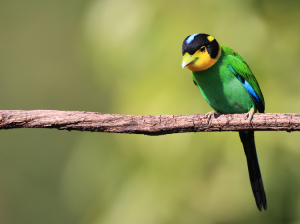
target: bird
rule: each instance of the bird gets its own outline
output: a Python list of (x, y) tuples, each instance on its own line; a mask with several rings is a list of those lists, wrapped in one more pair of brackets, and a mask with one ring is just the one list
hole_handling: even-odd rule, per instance
[[(208, 122), (215, 113), (223, 114), (246, 113), (245, 118), (251, 122), (254, 112), (264, 113), (265, 109), (265, 103), (263, 95), (258, 83), (250, 68), (243, 58), (236, 52), (228, 47), (219, 44), (215, 38), (208, 34), (202, 33), (196, 33), (186, 37), (183, 42), (182, 47), (182, 68), (188, 68), (192, 73), (192, 78), (194, 83), (198, 88), (207, 102), (215, 110), (206, 114)], [(257, 156), (254, 135), (254, 131), (239, 131), (239, 136), (243, 146), (247, 162), (249, 176), (253, 194), (259, 211), (267, 209), (267, 201)]]

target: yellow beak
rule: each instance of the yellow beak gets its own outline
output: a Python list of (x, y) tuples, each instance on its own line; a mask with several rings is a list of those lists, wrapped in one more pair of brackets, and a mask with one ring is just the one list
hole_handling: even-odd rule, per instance
[(198, 59), (200, 58), (198, 57), (192, 57), (188, 55), (186, 55), (183, 57), (182, 64), (182, 68), (183, 68), (190, 64), (194, 62)]

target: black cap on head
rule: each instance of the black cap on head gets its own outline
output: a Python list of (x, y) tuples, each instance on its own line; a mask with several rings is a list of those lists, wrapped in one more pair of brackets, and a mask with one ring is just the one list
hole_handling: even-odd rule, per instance
[(219, 47), (220, 47), (217, 41), (213, 38), (209, 39), (208, 37), (212, 37), (210, 35), (201, 33), (197, 33), (187, 37), (183, 42), (182, 49), (182, 54), (184, 55), (186, 52), (192, 55), (203, 46), (206, 46), (208, 52), (213, 59), (217, 57), (219, 51)]

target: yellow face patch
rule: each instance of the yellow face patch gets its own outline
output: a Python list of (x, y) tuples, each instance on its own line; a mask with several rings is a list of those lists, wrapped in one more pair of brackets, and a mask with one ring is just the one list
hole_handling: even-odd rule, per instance
[(192, 55), (188, 54), (190, 53), (185, 53), (185, 55), (183, 57), (183, 62), (185, 59), (185, 57), (192, 57), (196, 59), (191, 63), (186, 66), (186, 67), (192, 71), (202, 71), (207, 69), (214, 65), (218, 60), (221, 54), (221, 47), (218, 54), (218, 55), (215, 59), (211, 58), (205, 46), (203, 46)]

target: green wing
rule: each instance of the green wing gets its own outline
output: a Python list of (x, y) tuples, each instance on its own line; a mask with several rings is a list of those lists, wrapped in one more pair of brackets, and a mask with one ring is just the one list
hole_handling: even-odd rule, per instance
[(265, 109), (265, 104), (262, 92), (261, 91), (258, 83), (255, 77), (247, 64), (241, 56), (236, 53), (236, 52), (229, 48), (224, 46), (222, 46), (223, 49), (225, 53), (228, 57), (229, 68), (238, 79), (243, 85), (248, 92), (255, 103), (259, 112), (263, 113)]

